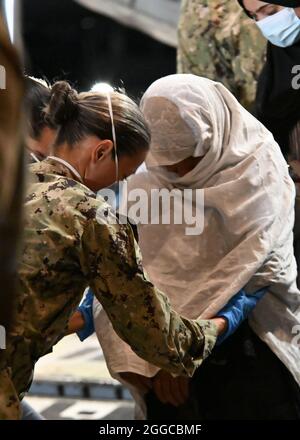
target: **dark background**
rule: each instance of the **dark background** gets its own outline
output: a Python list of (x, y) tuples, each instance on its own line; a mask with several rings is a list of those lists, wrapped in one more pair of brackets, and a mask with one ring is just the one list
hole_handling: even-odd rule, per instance
[(67, 79), (80, 90), (88, 90), (96, 81), (108, 82), (115, 86), (124, 86), (129, 94), (138, 98), (152, 82), (162, 76), (176, 72), (176, 53), (175, 49), (160, 43), (140, 32), (123, 26), (108, 18), (95, 13), (79, 5), (71, 0), (23, 0), (22, 23), (25, 52), (26, 73), (37, 77), (44, 78), (52, 82), (59, 79)]

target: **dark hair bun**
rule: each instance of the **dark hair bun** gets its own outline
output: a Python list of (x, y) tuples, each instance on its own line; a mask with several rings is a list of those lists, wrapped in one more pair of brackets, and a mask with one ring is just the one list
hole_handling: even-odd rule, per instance
[(26, 120), (30, 136), (35, 139), (38, 140), (44, 127), (48, 126), (53, 129), (57, 128), (53, 124), (49, 124), (45, 119), (45, 108), (48, 104), (50, 99), (51, 93), (51, 88), (44, 80), (38, 79), (31, 77), (25, 76), (26, 92), (24, 101), (24, 105), (26, 112)]
[(66, 125), (68, 123), (75, 120), (78, 116), (79, 112), (79, 103), (77, 91), (72, 88), (68, 82), (64, 81), (59, 81), (52, 86), (50, 100), (48, 105), (45, 110), (46, 118), (49, 122), (58, 126)]

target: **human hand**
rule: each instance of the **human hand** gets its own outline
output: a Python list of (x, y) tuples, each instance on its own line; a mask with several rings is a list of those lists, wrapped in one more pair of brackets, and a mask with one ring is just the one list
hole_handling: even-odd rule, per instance
[(217, 332), (218, 336), (220, 336), (224, 334), (227, 331), (228, 327), (228, 321), (225, 317), (221, 316), (219, 317), (213, 318), (212, 320), (216, 326), (217, 328)]
[(85, 322), (84, 318), (82, 314), (79, 310), (76, 310), (69, 320), (66, 335), (68, 335), (79, 332), (80, 331), (84, 328), (85, 324)]
[(125, 381), (139, 390), (142, 394), (146, 394), (152, 387), (152, 383), (151, 379), (141, 375), (135, 373), (127, 372), (122, 372), (124, 373), (120, 373), (120, 377)]
[(174, 377), (165, 371), (160, 370), (154, 378), (152, 379), (153, 389), (158, 399), (164, 404), (170, 404), (176, 407), (184, 404), (188, 400), (189, 394), (189, 378), (185, 377)]
[(79, 330), (75, 330), (80, 340), (83, 341), (93, 334), (95, 331), (93, 313), (93, 303), (94, 297), (93, 293), (90, 289), (85, 297), (83, 301), (77, 309), (77, 315), (74, 316), (78, 318), (78, 313), (80, 313), (84, 322), (84, 324)]

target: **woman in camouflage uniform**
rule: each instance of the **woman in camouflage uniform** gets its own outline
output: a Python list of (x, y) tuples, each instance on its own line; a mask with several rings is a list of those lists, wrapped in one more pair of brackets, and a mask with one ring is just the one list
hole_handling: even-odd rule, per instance
[[(90, 286), (108, 314), (116, 331), (134, 350), (139, 356), (173, 373), (190, 376), (210, 353), (215, 343), (217, 334), (224, 331), (226, 325), (223, 317), (212, 320), (186, 320), (172, 310), (166, 297), (152, 285), (143, 270), (139, 251), (130, 226), (120, 224), (109, 207), (103, 199), (97, 199), (95, 192), (112, 184), (116, 179), (123, 179), (134, 172), (144, 160), (150, 143), (150, 134), (143, 117), (136, 104), (125, 95), (115, 92), (77, 94), (66, 82), (59, 82), (52, 87), (50, 102), (46, 110), (47, 119), (59, 128), (51, 157), (30, 167), (30, 181), (25, 202), (26, 221), (24, 231), (24, 243), (19, 272), (19, 293), (14, 304), (14, 318), (7, 342), (7, 349), (0, 367), (0, 419), (14, 419), (20, 417), (19, 401), (29, 388), (35, 363), (40, 357), (49, 352), (65, 333), (69, 318), (79, 303), (86, 287)], [(119, 142), (116, 153), (116, 138)]]

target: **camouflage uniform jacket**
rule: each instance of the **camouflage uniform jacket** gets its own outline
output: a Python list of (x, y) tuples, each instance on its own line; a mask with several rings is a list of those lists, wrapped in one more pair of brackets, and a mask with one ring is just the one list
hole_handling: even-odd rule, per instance
[(218, 81), (224, 84), (247, 109), (251, 108), (256, 96), (257, 79), (262, 69), (265, 58), (266, 48), (266, 41), (253, 21), (244, 12), (236, 0), (183, 0), (179, 29), (178, 69), (180, 73), (191, 73)]
[(210, 321), (193, 321), (182, 318), (171, 309), (167, 298), (152, 285), (143, 270), (139, 251), (130, 226), (118, 224), (113, 212), (103, 199), (99, 199), (86, 187), (74, 179), (66, 167), (52, 159), (30, 166), (30, 183), (25, 202), (26, 219), (23, 249), (19, 274), (20, 290), (14, 309), (16, 313), (13, 327), (8, 337), (8, 346), (6, 352), (6, 365), (2, 365), (0, 380), (0, 418), (12, 418), (17, 415), (18, 397), (27, 391), (31, 378), (34, 364), (38, 358), (49, 352), (55, 343), (64, 335), (69, 318), (79, 303), (86, 287), (90, 286), (107, 313), (116, 331), (133, 349), (142, 358), (174, 374), (191, 375), (213, 348), (216, 338), (216, 326)]

